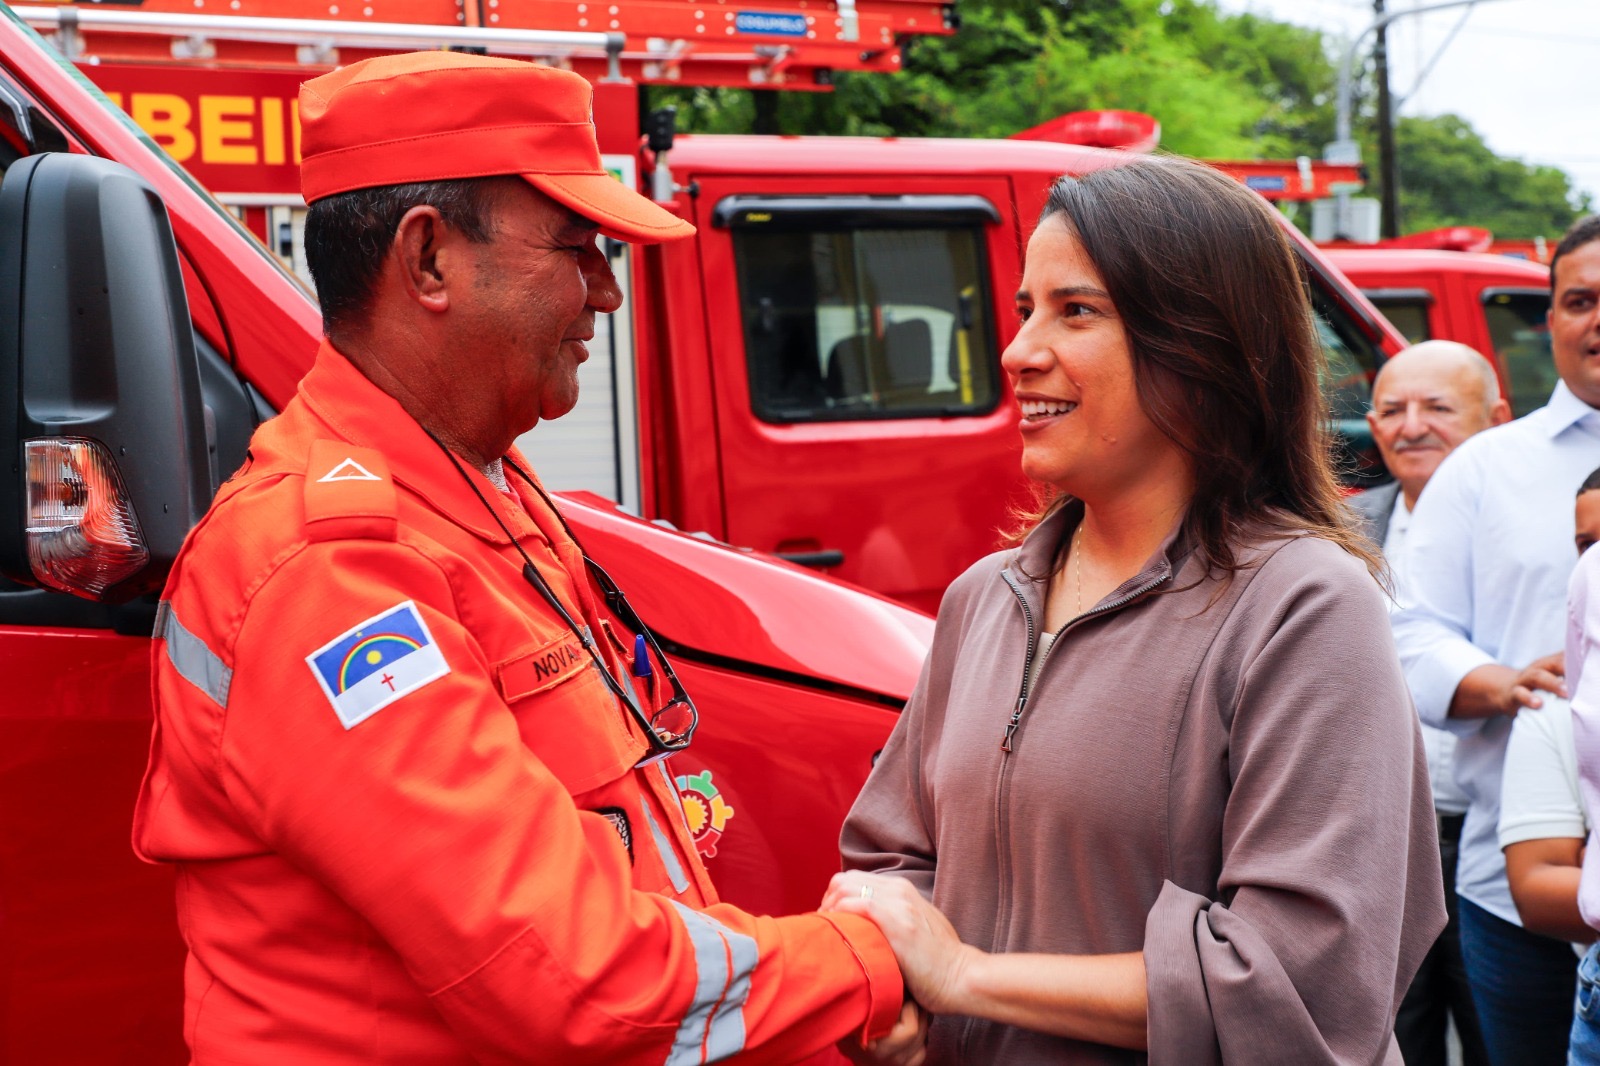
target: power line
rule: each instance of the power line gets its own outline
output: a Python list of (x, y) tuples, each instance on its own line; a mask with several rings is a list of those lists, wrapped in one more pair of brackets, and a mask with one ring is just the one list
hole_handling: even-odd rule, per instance
[(1589, 36), (1565, 34), (1544, 33), (1490, 26), (1468, 26), (1462, 32), (1480, 34), (1492, 34), (1498, 37), (1510, 37), (1547, 42), (1579, 44), (1600, 44), (1600, 36)]

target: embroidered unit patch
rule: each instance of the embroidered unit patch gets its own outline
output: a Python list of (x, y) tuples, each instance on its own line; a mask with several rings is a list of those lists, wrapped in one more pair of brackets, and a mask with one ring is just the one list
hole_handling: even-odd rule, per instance
[(325, 483), (344, 481), (378, 481), (382, 480), (352, 458), (347, 458), (316, 480)]
[(405, 695), (451, 672), (440, 650), (433, 641), (413, 601), (407, 601), (357, 625), (305, 659), (347, 731)]

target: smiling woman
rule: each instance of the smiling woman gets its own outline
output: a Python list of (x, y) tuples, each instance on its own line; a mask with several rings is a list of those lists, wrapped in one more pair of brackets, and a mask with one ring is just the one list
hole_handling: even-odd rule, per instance
[(1030, 243), (1016, 307), (1023, 324), (1002, 361), (1022, 411), (1023, 468), (1050, 501), (1018, 546), (977, 563), (946, 594), (927, 670), (844, 828), (845, 864), (827, 903), (875, 918), (891, 940), (916, 1000), (931, 1013), (928, 1062), (944, 1063), (1255, 1062), (1399, 1062), (1391, 1031), (1396, 1004), (1444, 918), (1425, 765), (1368, 550), (1350, 533), (1332, 473), (1317, 382), (1321, 355), (1302, 280), (1282, 228), (1262, 200), (1208, 168), (1172, 159), (1149, 159), (1058, 182)]

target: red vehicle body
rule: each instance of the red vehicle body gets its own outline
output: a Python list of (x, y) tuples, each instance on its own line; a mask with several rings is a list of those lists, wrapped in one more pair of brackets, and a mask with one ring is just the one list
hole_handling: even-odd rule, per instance
[[(672, 148), (670, 206), (701, 227), (695, 240), (649, 249), (626, 261), (633, 314), (612, 324), (614, 381), (584, 381), (600, 398), (604, 440), (636, 448), (603, 456), (613, 499), (711, 538), (665, 531), (592, 494), (565, 493), (565, 515), (663, 639), (703, 712), (695, 747), (672, 762), (724, 898), (759, 911), (790, 912), (813, 906), (836, 863), (837, 828), (914, 682), (931, 633), (931, 619), (896, 602), (711, 539), (789, 553), (913, 603), (931, 607), (954, 574), (991, 547), (1023, 489), (1017, 469), (1016, 414), (997, 361), (1015, 329), (1009, 307), (1026, 237), (1053, 177), (1122, 161), (1118, 153), (1044, 143), (683, 137)], [(171, 871), (139, 865), (127, 845), (131, 808), (149, 737), (149, 614), (0, 582), (0, 753), (0, 1062), (161, 1062), (181, 1059), (181, 945), (175, 932)], [(162, 198), (172, 219), (221, 473), (239, 459), (254, 419), (286, 403), (314, 353), (320, 322), (308, 294), (126, 119), (12, 17), (0, 17), (0, 103), (19, 102), (0, 116), (6, 158), (49, 149), (114, 158), (139, 172)], [(1402, 340), (1298, 234), (1331, 360), (1330, 392), (1343, 425), (1358, 429), (1372, 371)], [(542, 471), (562, 452), (537, 432), (526, 443)]]
[[(181, 1062), (182, 944), (176, 932), (172, 870), (139, 864), (128, 845), (132, 798), (149, 748), (149, 623), (135, 610), (108, 607), (0, 580), (0, 672), (6, 679), (0, 724), (0, 1062), (100, 1063)], [(727, 898), (759, 912), (793, 912), (814, 906), (837, 859), (836, 830), (915, 680), (933, 627), (927, 616), (872, 594), (751, 553), (660, 528), (620, 512), (607, 500), (581, 494), (563, 496), (563, 510), (592, 554), (611, 571), (665, 642), (704, 715), (694, 748), (672, 760), (688, 804), (702, 806), (701, 848)], [(73, 152), (113, 157), (135, 168), (166, 201), (178, 242), (197, 343), (238, 368), (239, 378), (206, 396), (218, 419), (218, 450), (242, 459), (246, 386), (276, 408), (287, 401), (315, 351), (320, 322), (309, 297), (243, 231), (9, 18), (0, 18), (0, 92), (32, 106), (36, 140)], [(0, 120), (9, 160), (25, 149), (20, 134)]]
[[(971, 141), (682, 136), (662, 158), (640, 148), (638, 88), (606, 80), (598, 63), (577, 58), (570, 64), (597, 80), (596, 122), (610, 166), (699, 227), (696, 239), (641, 256), (618, 249), (630, 310), (592, 344), (577, 411), (519, 441), (553, 488), (592, 491), (648, 518), (797, 561), (932, 613), (949, 581), (990, 549), (1029, 493), (1019, 476), (1015, 408), (1003, 389), (997, 358), (1013, 332), (1011, 305), (1022, 246), (1054, 177), (1125, 161), (1128, 153), (1061, 143), (1053, 125), (976, 149)], [(84, 72), (292, 265), (301, 266), (295, 98), (300, 80), (326, 69), (287, 40), (317, 41), (307, 26), (324, 7), (301, 0), (253, 0), (239, 15), (299, 16), (298, 29), (270, 39), (234, 40), (214, 27), (207, 41), (94, 28), (105, 9), (81, 9), (76, 61)], [(1401, 339), (1301, 240), (1336, 354), (1332, 394), (1337, 416), (1372, 465), (1361, 422), (1365, 378)], [(610, 9), (630, 44), (621, 53), (623, 71), (641, 82), (669, 80), (647, 54), (673, 11), (694, 5), (630, 0)], [(1308, 195), (1341, 175), (1324, 168), (1242, 163), (1217, 165), (1271, 196)], [(884, 22), (877, 35), (949, 31), (915, 0), (862, 0), (846, 6)], [(502, 26), (576, 26), (541, 0), (502, 0), (493, 6)], [(839, 42), (821, 39), (788, 46), (786, 87), (801, 84), (795, 70), (841, 62)], [(457, 15), (433, 0), (397, 0), (381, 17), (421, 24)], [(715, 42), (696, 39), (679, 81), (714, 80)], [(189, 0), (147, 0), (138, 11), (179, 19)], [(352, 36), (339, 61), (366, 54)], [(870, 70), (894, 65), (875, 52)]]
[(1434, 339), (1455, 340), (1476, 349), (1495, 363), (1505, 392), (1517, 417), (1545, 404), (1556, 382), (1546, 318), (1550, 303), (1549, 268), (1511, 256), (1461, 251), (1350, 247), (1324, 250), (1326, 255), (1382, 312), (1411, 343)]

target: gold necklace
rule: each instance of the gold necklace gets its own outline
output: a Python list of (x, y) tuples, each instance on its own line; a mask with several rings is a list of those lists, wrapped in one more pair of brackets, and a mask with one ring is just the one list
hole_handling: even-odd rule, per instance
[(1082, 559), (1081, 545), (1083, 528), (1083, 524), (1081, 521), (1074, 533), (1071, 551), (1074, 561), (1076, 593), (1075, 601), (1076, 605), (1075, 616), (1081, 616), (1083, 612), (1082, 603), (1082, 590), (1083, 586), (1081, 569)]

